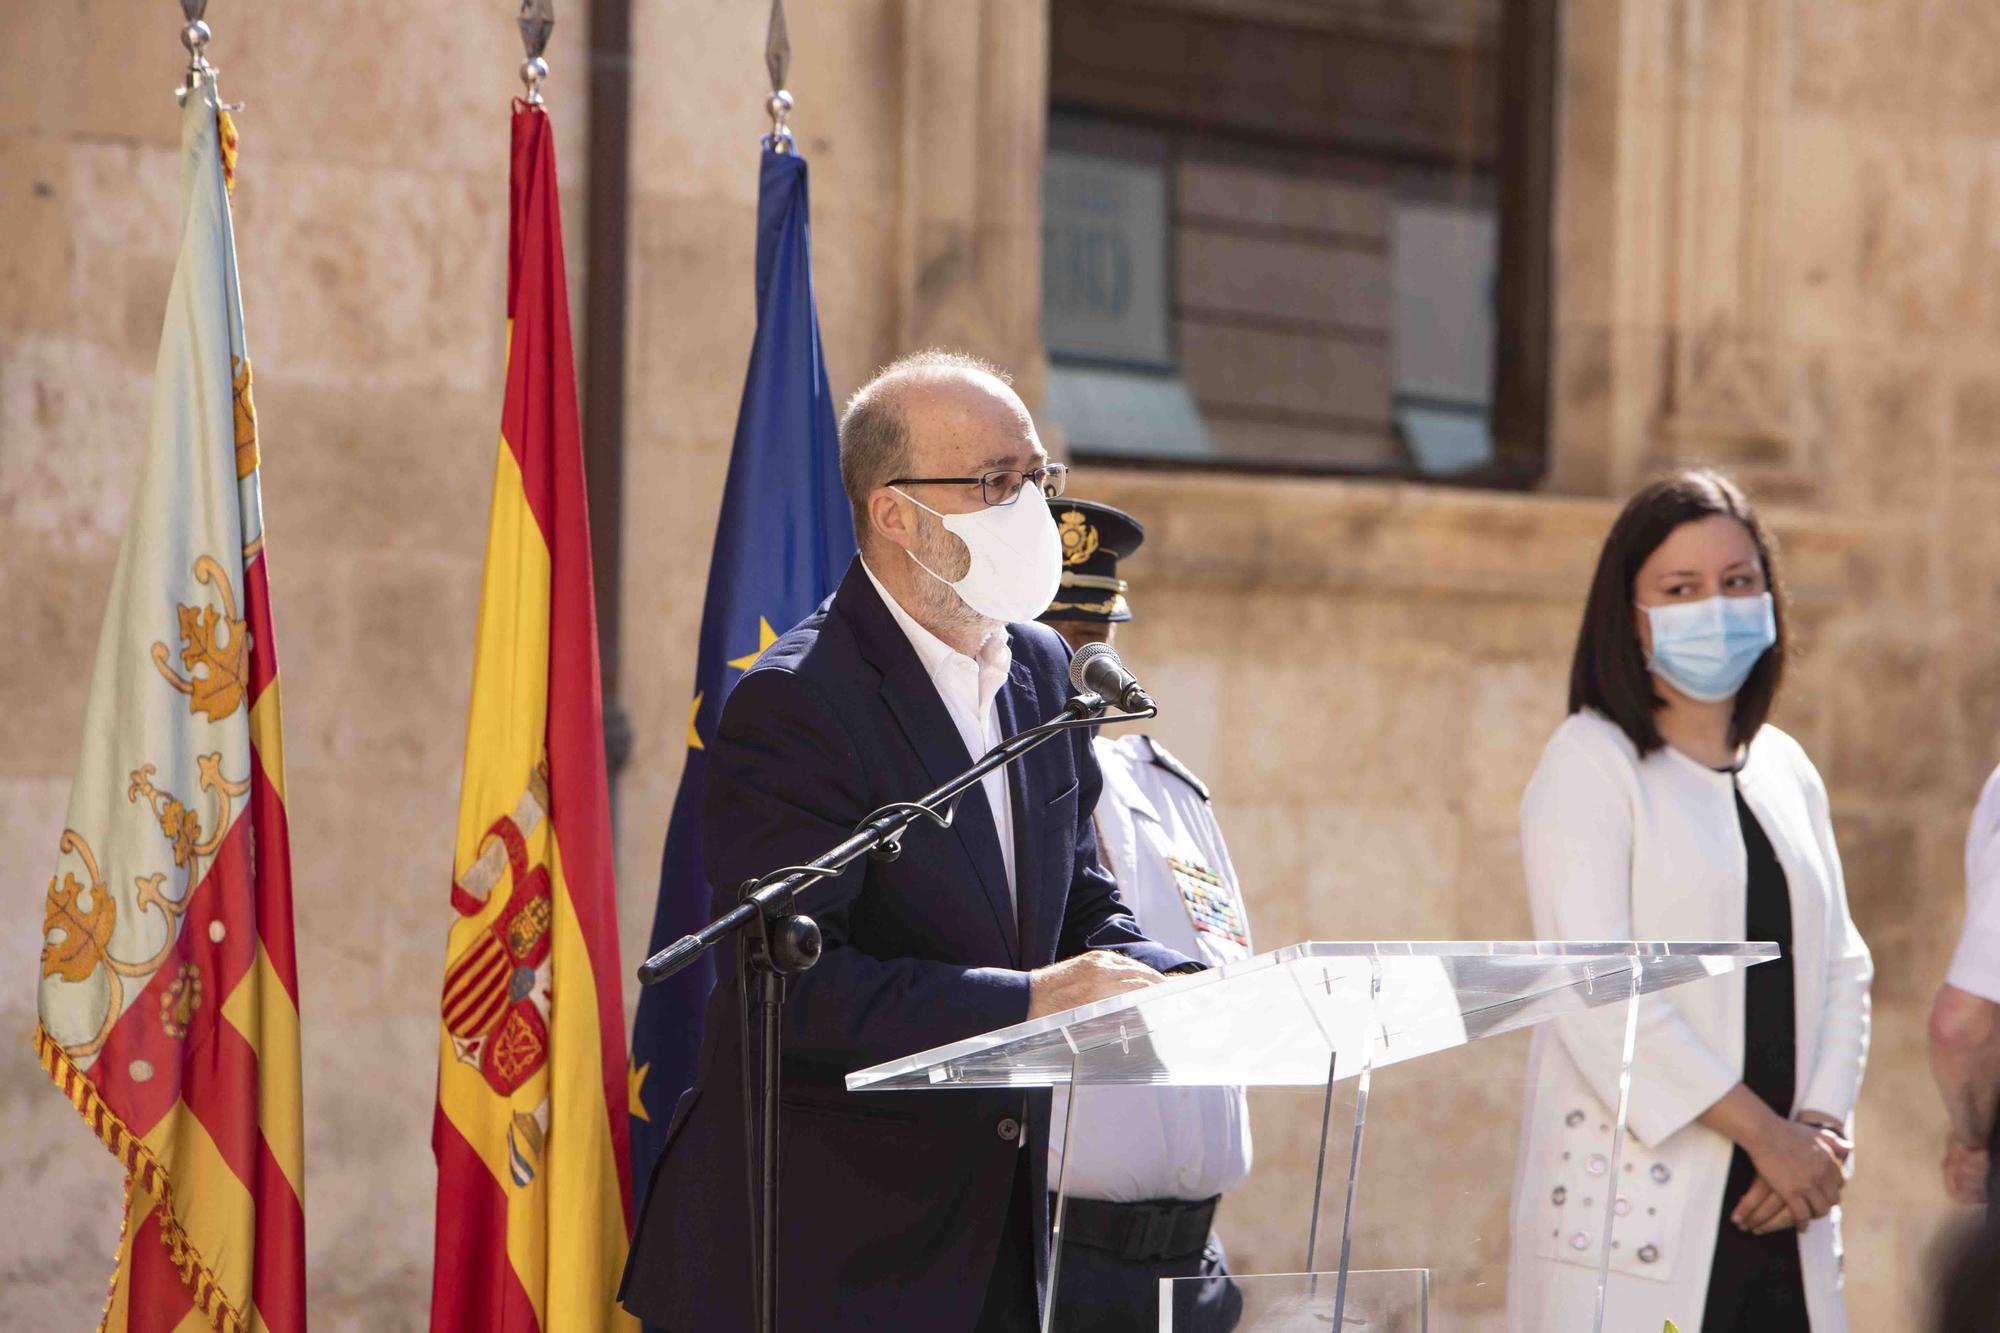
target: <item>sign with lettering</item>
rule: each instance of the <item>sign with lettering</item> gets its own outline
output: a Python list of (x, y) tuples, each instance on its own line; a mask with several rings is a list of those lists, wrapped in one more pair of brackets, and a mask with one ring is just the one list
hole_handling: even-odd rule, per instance
[(1168, 170), (1166, 162), (1126, 159), (1051, 146), (1046, 160), (1044, 220), (1044, 333), (1051, 357), (1155, 368), (1171, 368), (1174, 354), (1170, 328)]

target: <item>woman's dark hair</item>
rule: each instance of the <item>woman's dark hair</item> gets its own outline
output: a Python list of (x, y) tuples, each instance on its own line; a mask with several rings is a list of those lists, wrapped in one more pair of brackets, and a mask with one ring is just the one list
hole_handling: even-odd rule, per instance
[(1710, 469), (1688, 470), (1645, 486), (1627, 503), (1604, 541), (1585, 608), (1571, 671), (1568, 706), (1572, 713), (1587, 707), (1604, 714), (1625, 732), (1643, 757), (1664, 746), (1654, 715), (1666, 703), (1656, 692), (1640, 646), (1634, 585), (1641, 566), (1675, 529), (1684, 523), (1722, 514), (1739, 520), (1751, 535), (1772, 594), (1776, 619), (1776, 642), (1758, 661), (1735, 698), (1729, 740), (1734, 747), (1747, 744), (1766, 720), (1780, 684), (1788, 650), (1787, 612), (1774, 557), (1774, 542), (1745, 494), (1727, 477)]

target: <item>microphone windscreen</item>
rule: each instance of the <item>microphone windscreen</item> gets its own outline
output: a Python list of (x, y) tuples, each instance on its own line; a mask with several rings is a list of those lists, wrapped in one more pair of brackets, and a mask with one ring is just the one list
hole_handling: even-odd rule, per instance
[(1112, 665), (1120, 665), (1116, 651), (1107, 643), (1095, 642), (1084, 645), (1075, 652), (1070, 663), (1070, 678), (1074, 689), (1079, 693), (1101, 693), (1088, 682), (1093, 662), (1101, 658), (1109, 658)]

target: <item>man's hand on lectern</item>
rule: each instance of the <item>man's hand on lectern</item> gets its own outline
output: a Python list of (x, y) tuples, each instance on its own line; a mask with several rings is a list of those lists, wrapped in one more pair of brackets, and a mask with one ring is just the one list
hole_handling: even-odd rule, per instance
[(1161, 983), (1163, 976), (1149, 966), (1118, 953), (1094, 950), (1030, 972), (1030, 1020)]

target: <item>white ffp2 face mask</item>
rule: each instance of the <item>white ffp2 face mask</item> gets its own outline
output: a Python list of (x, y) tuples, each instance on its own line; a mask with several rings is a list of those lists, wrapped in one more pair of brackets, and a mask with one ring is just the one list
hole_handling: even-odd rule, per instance
[(929, 575), (953, 589), (974, 612), (1006, 624), (1033, 620), (1046, 610), (1059, 589), (1062, 564), (1061, 539), (1042, 492), (1025, 485), (1012, 503), (959, 514), (943, 514), (897, 488), (897, 492), (939, 518), (944, 528), (965, 543), (972, 558), (963, 578), (946, 580), (911, 553), (911, 559)]

